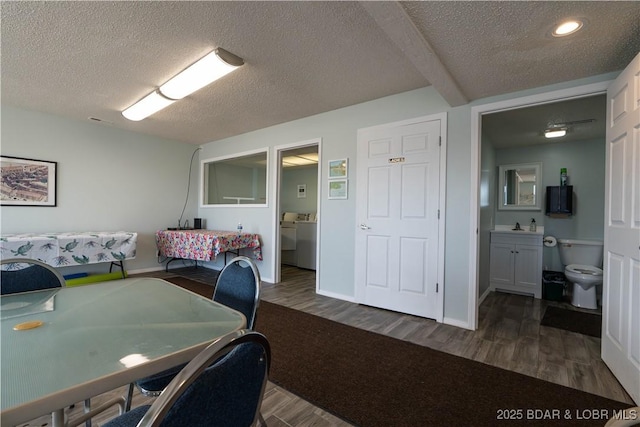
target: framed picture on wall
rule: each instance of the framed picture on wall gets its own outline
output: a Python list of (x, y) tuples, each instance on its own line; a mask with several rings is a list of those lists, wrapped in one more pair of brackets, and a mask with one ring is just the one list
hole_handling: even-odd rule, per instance
[(42, 206), (51, 207), (56, 206), (56, 194), (57, 162), (6, 156), (0, 156), (0, 205), (5, 206)]
[(328, 171), (329, 169), (328, 175), (329, 179), (347, 178), (348, 174), (348, 158), (343, 158), (345, 159), (331, 160), (328, 162), (329, 166)]
[(302, 184), (297, 186), (297, 198), (306, 198), (306, 184)]
[(340, 180), (332, 180), (328, 181), (329, 190), (328, 195), (328, 199), (348, 199), (348, 182), (345, 178)]

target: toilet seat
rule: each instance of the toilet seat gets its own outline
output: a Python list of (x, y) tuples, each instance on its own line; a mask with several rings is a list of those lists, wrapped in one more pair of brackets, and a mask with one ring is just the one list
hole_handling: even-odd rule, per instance
[(603, 270), (594, 266), (576, 264), (572, 264), (565, 267), (565, 272), (569, 272), (578, 275), (583, 275), (587, 277), (593, 278), (593, 276), (603, 276)]

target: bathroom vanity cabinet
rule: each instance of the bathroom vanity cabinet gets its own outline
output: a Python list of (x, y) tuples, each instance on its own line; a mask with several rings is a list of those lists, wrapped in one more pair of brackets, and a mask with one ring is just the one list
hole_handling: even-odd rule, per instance
[(521, 231), (492, 231), (490, 249), (490, 287), (493, 291), (498, 290), (523, 294), (530, 294), (537, 298), (541, 298), (542, 290), (542, 270), (543, 238), (542, 234)]

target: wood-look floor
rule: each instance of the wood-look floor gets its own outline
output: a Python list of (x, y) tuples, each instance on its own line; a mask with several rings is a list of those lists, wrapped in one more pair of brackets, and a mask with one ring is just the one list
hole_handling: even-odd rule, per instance
[[(478, 331), (471, 331), (438, 323), (431, 320), (360, 305), (315, 294), (315, 272), (291, 267), (283, 266), (281, 284), (263, 284), (262, 299), (356, 327), (376, 332), (552, 382), (632, 404), (633, 402), (600, 358), (600, 339), (539, 325), (541, 317), (548, 304), (573, 308), (568, 304), (546, 301), (524, 296), (502, 293), (491, 293), (480, 306)], [(263, 400), (262, 413), (269, 427), (296, 426), (351, 426), (340, 419), (279, 387), (269, 383)], [(207, 281), (211, 274), (205, 269), (180, 270), (180, 275), (190, 275), (192, 279)], [(115, 408), (93, 419), (94, 427), (116, 415)], [(92, 402), (96, 404), (114, 394), (125, 394), (126, 387), (94, 398)], [(49, 417), (41, 417), (23, 426), (44, 426), (50, 423)], [(153, 401), (136, 393), (134, 397), (134, 406)], [(176, 275), (175, 271), (146, 274), (161, 277)], [(70, 410), (70, 415), (81, 412), (80, 406)]]

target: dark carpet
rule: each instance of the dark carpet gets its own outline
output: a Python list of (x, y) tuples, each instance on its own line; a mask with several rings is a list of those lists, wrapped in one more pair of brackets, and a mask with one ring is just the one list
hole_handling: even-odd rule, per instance
[(544, 315), (540, 323), (542, 325), (570, 331), (599, 338), (601, 337), (602, 316), (598, 314), (594, 314), (551, 306), (547, 307)]
[(183, 277), (176, 276), (164, 279), (183, 288), (208, 298), (212, 298), (213, 296), (214, 286), (206, 284), (193, 280)]
[(256, 329), (266, 335), (272, 346), (271, 381), (353, 424), (361, 426), (489, 426), (504, 425), (559, 426), (602, 426), (604, 421), (591, 419), (595, 410), (610, 412), (626, 408), (627, 404), (455, 356), (414, 344), (356, 328), (261, 300)]

